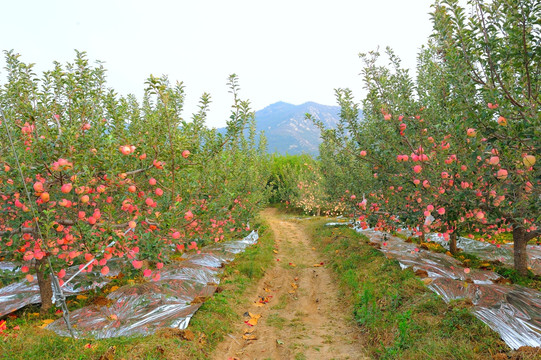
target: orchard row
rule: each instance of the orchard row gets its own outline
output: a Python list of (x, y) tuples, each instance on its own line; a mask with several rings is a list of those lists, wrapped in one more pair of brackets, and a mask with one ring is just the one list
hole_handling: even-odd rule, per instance
[(83, 53), (78, 53), (73, 64), (60, 65), (38, 77), (31, 66), (22, 62), (17, 54), (6, 52), (8, 82), (0, 89), (0, 102), (5, 115), (1, 120), (0, 145), (0, 250), (4, 259), (35, 264), (35, 268), (24, 265), (21, 270), (30, 282), (37, 273), (43, 299), (50, 299), (50, 283), (46, 278), (49, 259), (62, 286), (68, 267), (92, 263), (85, 271), (100, 271), (104, 276), (109, 273), (108, 260), (122, 258), (146, 277), (159, 281), (162, 264), (187, 249), (195, 250), (203, 244), (243, 236), (249, 229), (249, 223), (257, 204), (265, 199), (266, 163), (261, 160), (265, 149), (256, 142), (253, 115), (248, 102), (239, 99), (237, 77), (231, 76), (229, 81), (234, 103), (225, 135), (204, 126), (210, 98), (208, 94), (201, 96), (200, 110), (189, 119), (183, 118), (184, 89), (181, 83), (171, 85), (166, 78), (149, 77), (141, 105), (133, 96), (123, 97), (106, 87), (105, 69), (100, 65), (91, 66)]

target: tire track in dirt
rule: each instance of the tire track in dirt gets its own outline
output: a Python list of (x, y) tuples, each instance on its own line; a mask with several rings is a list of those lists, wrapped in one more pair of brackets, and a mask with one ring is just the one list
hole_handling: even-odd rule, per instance
[(336, 283), (330, 270), (321, 265), (321, 258), (312, 246), (303, 224), (291, 220), (281, 219), (276, 209), (266, 209), (262, 214), (273, 230), (276, 241), (275, 257), (279, 260), (264, 276), (250, 295), (253, 302), (244, 309), (238, 309), (243, 319), (257, 324), (251, 326), (241, 322), (233, 334), (229, 335), (218, 347), (213, 358), (217, 360), (240, 359), (367, 359), (358, 340), (360, 332), (351, 319), (351, 309), (341, 301)]

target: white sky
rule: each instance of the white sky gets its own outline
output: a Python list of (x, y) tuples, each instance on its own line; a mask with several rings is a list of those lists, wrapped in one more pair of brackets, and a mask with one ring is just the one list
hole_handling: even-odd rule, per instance
[[(62, 63), (75, 59), (74, 49), (87, 52), (90, 60), (103, 60), (108, 71), (108, 85), (122, 94), (132, 93), (141, 99), (145, 79), (151, 74), (156, 76), (167, 74), (171, 81), (184, 81), (187, 93), (185, 118), (190, 118), (202, 93), (210, 92), (213, 100), (209, 117), (209, 126), (223, 126), (229, 115), (231, 96), (227, 91), (226, 82), (229, 74), (236, 73), (240, 76), (241, 97), (250, 99), (255, 111), (279, 100), (296, 104), (312, 101), (335, 106), (334, 88), (350, 87), (360, 99), (362, 84), (360, 73), (362, 65), (357, 53), (391, 46), (402, 59), (404, 65), (413, 69), (420, 46), (425, 43), (432, 29), (429, 13), (432, 0), (335, 0), (329, 1), (279, 0), (269, 1), (247, 0), (168, 1), (58, 0), (19, 0), (0, 2), (0, 50), (13, 49), (22, 55), (22, 61), (36, 63), (36, 70), (50, 69), (55, 59)], [(5, 75), (2, 53), (0, 76), (3, 83)]]

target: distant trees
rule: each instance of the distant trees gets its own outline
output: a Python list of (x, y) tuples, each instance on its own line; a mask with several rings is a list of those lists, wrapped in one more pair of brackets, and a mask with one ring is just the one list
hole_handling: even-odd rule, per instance
[(308, 155), (282, 155), (274, 154), (271, 160), (271, 174), (268, 181), (269, 188), (272, 189), (271, 202), (278, 203), (285, 203), (288, 207), (300, 209), (308, 214), (319, 215), (341, 212), (344, 208), (336, 201), (331, 201), (323, 185), (324, 177), (321, 172), (319, 162)]

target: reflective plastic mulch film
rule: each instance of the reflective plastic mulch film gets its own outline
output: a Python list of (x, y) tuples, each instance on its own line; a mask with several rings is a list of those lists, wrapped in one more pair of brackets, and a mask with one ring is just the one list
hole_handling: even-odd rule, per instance
[[(187, 327), (190, 320), (193, 315), (207, 298), (213, 295), (219, 282), (219, 276), (223, 264), (234, 259), (234, 255), (243, 251), (249, 246), (256, 243), (258, 239), (258, 233), (254, 231), (242, 240), (220, 243), (202, 248), (200, 253), (187, 253), (183, 255), (184, 261), (174, 263), (164, 267), (161, 271), (161, 277), (159, 281), (154, 281), (141, 284), (126, 285), (110, 293), (107, 297), (109, 304), (101, 306), (95, 305), (87, 306), (70, 313), (70, 320), (77, 337), (84, 337), (105, 338), (138, 334), (143, 335), (151, 334), (160, 328), (171, 327), (183, 329)], [(63, 336), (70, 336), (65, 323), (63, 319), (59, 319), (46, 327)]]
[[(399, 262), (402, 268), (410, 268), (414, 271), (427, 274), (430, 279), (427, 283), (429, 288), (438, 294), (447, 302), (454, 299), (468, 298), (473, 304), (472, 313), (499, 334), (509, 347), (516, 349), (522, 346), (541, 347), (541, 292), (531, 289), (516, 285), (498, 284), (499, 274), (486, 270), (473, 269), (468, 273), (459, 261), (447, 255), (418, 248), (416, 244), (406, 242), (400, 238), (372, 230), (363, 230), (355, 229), (369, 238), (387, 257), (395, 259)], [(482, 257), (486, 253), (488, 258), (495, 256), (504, 258), (509, 256), (503, 250), (510, 251), (507, 247), (498, 253), (499, 248), (491, 244), (481, 243), (477, 245), (469, 242), (476, 240), (467, 239), (467, 245), (463, 242), (459, 243), (466, 252), (472, 251)], [(496, 255), (489, 253), (487, 245), (491, 245), (495, 249)]]
[[(6, 315), (30, 304), (36, 304), (41, 302), (37, 278), (35, 275), (33, 281), (30, 282), (25, 279), (0, 288), (0, 316)], [(77, 277), (75, 282), (71, 282), (62, 288), (65, 295), (69, 296), (81, 293), (96, 288), (101, 288), (111, 281), (109, 278), (103, 276), (99, 273), (80, 273)], [(15, 276), (20, 270), (20, 265), (8, 262), (0, 262), (0, 269), (4, 271), (3, 274), (8, 279)], [(115, 276), (119, 271), (119, 261), (110, 261), (109, 265), (110, 269), (108, 276)], [(65, 279), (68, 279), (79, 270), (78, 265), (67, 269)]]
[[(457, 240), (457, 247), (462, 249), (466, 253), (474, 255), (484, 260), (493, 261), (499, 261), (504, 264), (512, 266), (514, 262), (513, 257), (513, 244), (508, 244), (498, 245), (487, 242), (478, 241), (476, 240), (463, 237), (459, 237)], [(541, 275), (541, 246), (535, 245), (527, 245), (528, 255), (528, 259), (529, 265), (535, 274)], [(448, 243), (443, 237), (436, 234), (430, 234), (427, 238), (429, 240), (437, 243), (448, 249), (449, 248)]]

